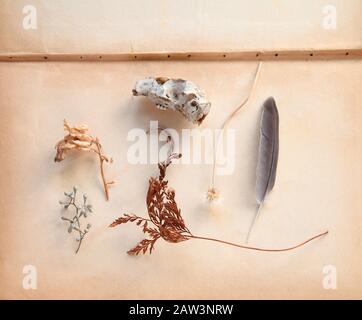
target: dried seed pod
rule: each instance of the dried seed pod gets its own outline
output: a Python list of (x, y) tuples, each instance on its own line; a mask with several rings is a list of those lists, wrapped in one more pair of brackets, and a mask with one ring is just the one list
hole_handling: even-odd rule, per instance
[(157, 107), (163, 110), (169, 109), (177, 111), (183, 114), (186, 119), (196, 124), (200, 125), (210, 111), (211, 103), (206, 98), (204, 93), (197, 85), (190, 81), (181, 79), (171, 79), (163, 77), (159, 77), (155, 78), (151, 77), (137, 81), (133, 90), (133, 95), (137, 96), (141, 95), (149, 98), (154, 101)]

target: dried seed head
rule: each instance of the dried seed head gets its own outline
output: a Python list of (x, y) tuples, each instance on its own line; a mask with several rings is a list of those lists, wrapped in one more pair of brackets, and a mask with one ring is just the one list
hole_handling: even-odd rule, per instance
[(57, 151), (55, 159), (56, 162), (59, 162), (65, 159), (65, 157), (68, 151), (75, 149), (75, 150), (90, 151), (94, 140), (88, 133), (88, 127), (84, 125), (77, 126), (72, 128), (64, 119), (64, 129), (66, 133), (63, 139), (58, 142), (55, 147)]
[(216, 200), (219, 199), (220, 193), (218, 189), (214, 187), (210, 187), (207, 192), (207, 196), (206, 196), (209, 201), (211, 202)]

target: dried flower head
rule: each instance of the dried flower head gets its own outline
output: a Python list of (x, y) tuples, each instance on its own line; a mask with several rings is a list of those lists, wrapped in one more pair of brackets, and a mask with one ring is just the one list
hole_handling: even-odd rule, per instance
[(112, 163), (113, 159), (106, 156), (102, 153), (102, 147), (98, 139), (91, 136), (88, 132), (88, 125), (79, 125), (72, 128), (64, 119), (64, 130), (66, 133), (63, 139), (58, 142), (55, 147), (56, 149), (56, 155), (54, 161), (57, 162), (64, 160), (68, 152), (72, 150), (81, 151), (90, 151), (94, 152), (99, 156), (100, 164), (100, 170), (106, 197), (107, 201), (109, 198), (109, 186), (115, 183), (113, 181), (107, 182), (104, 175), (104, 167), (103, 169), (104, 162)]
[(219, 199), (220, 193), (218, 189), (214, 187), (210, 187), (207, 192), (207, 200), (209, 200), (211, 202), (216, 200)]
[(171, 163), (173, 159), (181, 158), (181, 154), (171, 154), (167, 160), (158, 164), (159, 172), (159, 176), (156, 178), (151, 177), (149, 180), (149, 188), (147, 194), (146, 201), (149, 219), (130, 214), (125, 214), (113, 222), (109, 227), (113, 227), (130, 222), (134, 222), (142, 228), (143, 233), (149, 236), (149, 238), (144, 239), (133, 248), (126, 253), (133, 255), (144, 254), (148, 251), (152, 253), (156, 241), (161, 238), (170, 243), (177, 243), (193, 239), (198, 239), (212, 241), (245, 249), (260, 251), (276, 252), (292, 250), (328, 233), (327, 231), (307, 240), (302, 243), (292, 247), (279, 249), (266, 249), (241, 245), (213, 238), (203, 237), (193, 235), (187, 227), (181, 215), (181, 210), (179, 209), (175, 200), (175, 191), (168, 187), (168, 182), (165, 178), (166, 174), (166, 170)]
[(92, 147), (93, 142), (93, 138), (88, 134), (88, 126), (84, 125), (80, 125), (78, 126), (72, 127), (68, 124), (66, 120), (64, 120), (64, 129), (68, 134), (65, 135), (63, 139), (56, 144), (56, 149), (57, 153), (56, 154), (55, 161), (58, 162), (64, 160), (67, 152), (74, 149), (85, 151), (90, 151)]
[(65, 209), (74, 208), (74, 214), (72, 218), (62, 216), (61, 219), (69, 223), (68, 228), (68, 232), (70, 233), (73, 231), (78, 232), (79, 236), (76, 240), (77, 240), (78, 244), (76, 251), (77, 254), (85, 236), (89, 231), (91, 227), (91, 224), (87, 223), (86, 228), (82, 228), (81, 223), (81, 218), (87, 218), (89, 213), (92, 213), (93, 211), (92, 205), (88, 203), (88, 199), (86, 194), (83, 195), (83, 202), (81, 205), (77, 204), (76, 199), (78, 191), (77, 187), (73, 187), (73, 190), (70, 192), (63, 192), (67, 200), (59, 201), (60, 205)]

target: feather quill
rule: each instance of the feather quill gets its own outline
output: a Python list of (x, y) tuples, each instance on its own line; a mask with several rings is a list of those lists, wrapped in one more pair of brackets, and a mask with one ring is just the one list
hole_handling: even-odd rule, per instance
[(273, 188), (275, 183), (279, 148), (279, 116), (276, 104), (274, 98), (270, 97), (263, 103), (260, 127), (260, 134), (258, 158), (256, 173), (256, 188), (255, 192), (257, 204), (257, 210), (249, 229), (246, 240), (248, 242), (251, 232), (260, 213), (263, 204), (269, 193)]

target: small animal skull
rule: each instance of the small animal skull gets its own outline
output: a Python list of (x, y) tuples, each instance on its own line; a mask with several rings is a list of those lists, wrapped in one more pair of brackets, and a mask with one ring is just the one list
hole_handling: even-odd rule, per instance
[(205, 94), (201, 91), (197, 85), (190, 81), (181, 79), (171, 79), (163, 77), (158, 77), (156, 78), (150, 77), (148, 78), (137, 81), (134, 89), (133, 90), (133, 95), (137, 96), (141, 95), (149, 98), (154, 101), (157, 107), (163, 110), (169, 109), (181, 112), (186, 119), (200, 125), (210, 111), (211, 103), (206, 99)]

